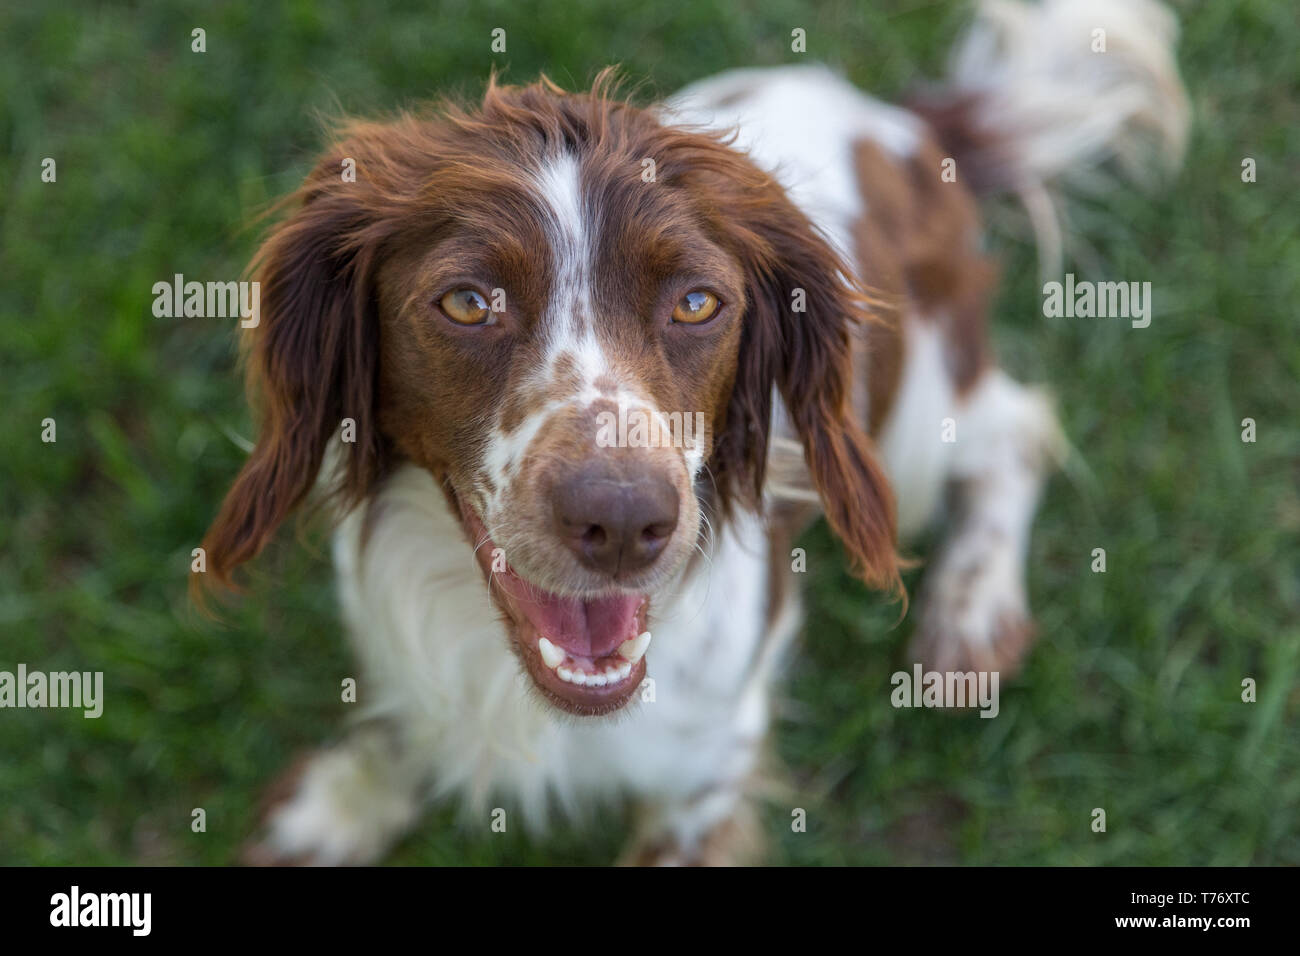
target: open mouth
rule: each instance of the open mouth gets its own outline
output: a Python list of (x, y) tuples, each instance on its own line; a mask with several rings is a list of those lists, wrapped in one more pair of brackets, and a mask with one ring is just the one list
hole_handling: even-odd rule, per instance
[(646, 676), (645, 653), (652, 637), (646, 628), (649, 600), (646, 594), (613, 593), (594, 597), (561, 596), (544, 590), (522, 578), (507, 563), (493, 567), (494, 544), (474, 510), (461, 501), (460, 510), (491, 595), (507, 617), (508, 629), (530, 677), (548, 700), (565, 711), (587, 717), (611, 713), (626, 704)]

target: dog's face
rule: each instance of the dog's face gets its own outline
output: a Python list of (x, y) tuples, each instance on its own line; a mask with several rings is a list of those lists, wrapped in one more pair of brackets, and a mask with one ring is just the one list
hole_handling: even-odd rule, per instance
[[(575, 97), (544, 83), (523, 89), (491, 88), (480, 111), (350, 126), (300, 191), (301, 207), (268, 241), (261, 254), (262, 324), (253, 332), (250, 375), (265, 404), (264, 432), (205, 543), (218, 579), (255, 552), (313, 483), (327, 442), (345, 418), (356, 422), (356, 443), (344, 444), (338, 489), (349, 501), (363, 501), (395, 461), (412, 460), (436, 477), (463, 527), (525, 669), (549, 702), (577, 714), (601, 714), (622, 707), (644, 678), (648, 612), (697, 550), (704, 506), (721, 518), (760, 499), (774, 387), (782, 394), (828, 517), (866, 578), (884, 585), (895, 581), (892, 498), (849, 411), (849, 329), (861, 306), (833, 252), (774, 182), (714, 136), (664, 126), (654, 114), (614, 101), (601, 89)], [(355, 182), (341, 175), (354, 162)]]
[(379, 271), (378, 315), (381, 331), (378, 425), (400, 452), (442, 478), (530, 674), (553, 701), (587, 713), (623, 704), (643, 678), (646, 622), (654, 593), (670, 581), (696, 547), (701, 509), (694, 492), (735, 380), (746, 291), (741, 265), (710, 230), (689, 189), (643, 180), (636, 142), (608, 152), (529, 150), (487, 133), (467, 142), (482, 165), (429, 176), (439, 185), (440, 223), (426, 238), (385, 262)]

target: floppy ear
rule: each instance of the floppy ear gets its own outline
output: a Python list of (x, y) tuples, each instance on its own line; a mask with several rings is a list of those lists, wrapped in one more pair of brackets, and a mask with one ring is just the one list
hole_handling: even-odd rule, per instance
[(893, 492), (850, 405), (852, 376), (851, 337), (853, 325), (870, 320), (868, 297), (852, 283), (834, 250), (773, 180), (761, 175), (745, 184), (744, 195), (727, 206), (736, 248), (746, 270), (749, 300), (726, 428), (718, 443), (719, 466), (731, 491), (755, 501), (761, 493), (767, 459), (773, 386), (778, 389), (804, 449), (807, 466), (829, 524), (846, 548), (856, 573), (870, 585), (901, 592), (896, 541), (896, 519)]
[(342, 156), (358, 154), (340, 147), (318, 165), (304, 184), (285, 204), (295, 210), (267, 239), (253, 261), (252, 272), (260, 290), (260, 322), (242, 333), (249, 399), (261, 413), (260, 433), (256, 446), (236, 478), (203, 542), (211, 581), (230, 587), (232, 570), (259, 553), (288, 514), (303, 500), (316, 481), (329, 440), (345, 417), (356, 421), (355, 444), (348, 444), (332, 490), (347, 501), (358, 501), (382, 470), (385, 451), (374, 420), (378, 343), (372, 279), (380, 236), (376, 235), (377, 204), (371, 186), (342, 180)]

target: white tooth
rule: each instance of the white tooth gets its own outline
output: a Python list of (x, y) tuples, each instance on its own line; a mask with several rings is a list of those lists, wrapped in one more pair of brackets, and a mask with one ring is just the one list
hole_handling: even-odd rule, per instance
[(604, 687), (607, 682), (606, 677), (602, 674), (591, 674), (587, 676), (587, 682), (589, 686)]
[(625, 662), (620, 667), (618, 671), (618, 676), (620, 680), (625, 679), (630, 675), (633, 665), (629, 662)]
[(573, 672), (566, 667), (559, 667), (556, 672), (561, 679), (567, 682), (573, 682)]
[(566, 659), (566, 653), (544, 637), (540, 637), (538, 647), (541, 657), (548, 668), (555, 669)]
[(620, 678), (620, 669), (613, 666), (608, 666), (605, 672), (605, 676), (607, 684), (613, 684), (618, 682)]
[(624, 642), (618, 649), (618, 653), (627, 660), (635, 663), (643, 656), (651, 641), (651, 633), (647, 630), (637, 637)]

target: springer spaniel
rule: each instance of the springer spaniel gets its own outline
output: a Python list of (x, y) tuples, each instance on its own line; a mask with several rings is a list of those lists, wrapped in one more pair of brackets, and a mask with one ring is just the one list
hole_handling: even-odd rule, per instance
[(1024, 197), (1048, 259), (1059, 253), (1051, 183), (1105, 159), (1177, 159), (1187, 111), (1171, 52), (1174, 22), (1150, 0), (990, 4), (959, 51), (949, 82), (899, 109), (871, 99), (823, 67), (736, 70), (690, 87), (655, 109), (621, 101), (607, 71), (588, 93), (567, 93), (545, 80), (527, 87), (490, 85), (480, 106), (345, 125), (257, 256), (262, 322), (247, 332), (249, 378), (263, 408), (260, 437), (206, 538), (210, 582), (226, 585), (315, 487), (331, 500), (338, 518), (333, 550), (348, 629), (364, 667), (357, 724), (341, 743), (310, 758), (291, 776), (248, 855), (255, 862), (355, 863), (377, 860), (434, 797), (460, 796), (488, 828), (494, 806), (532, 825), (595, 800), (631, 797), (643, 812), (626, 858), (638, 862), (720, 862), (751, 858), (757, 832), (752, 787), (770, 718), (774, 679), (801, 621), (791, 543), (817, 512), (823, 514), (865, 583), (901, 595), (896, 541), (943, 517), (944, 541), (926, 576), (912, 657), (939, 671), (1014, 670), (1031, 635), (1023, 564), (1036, 498), (1061, 444), (1050, 403), (994, 366), (984, 332), (995, 272), (981, 249), (976, 194), (1006, 192)]

